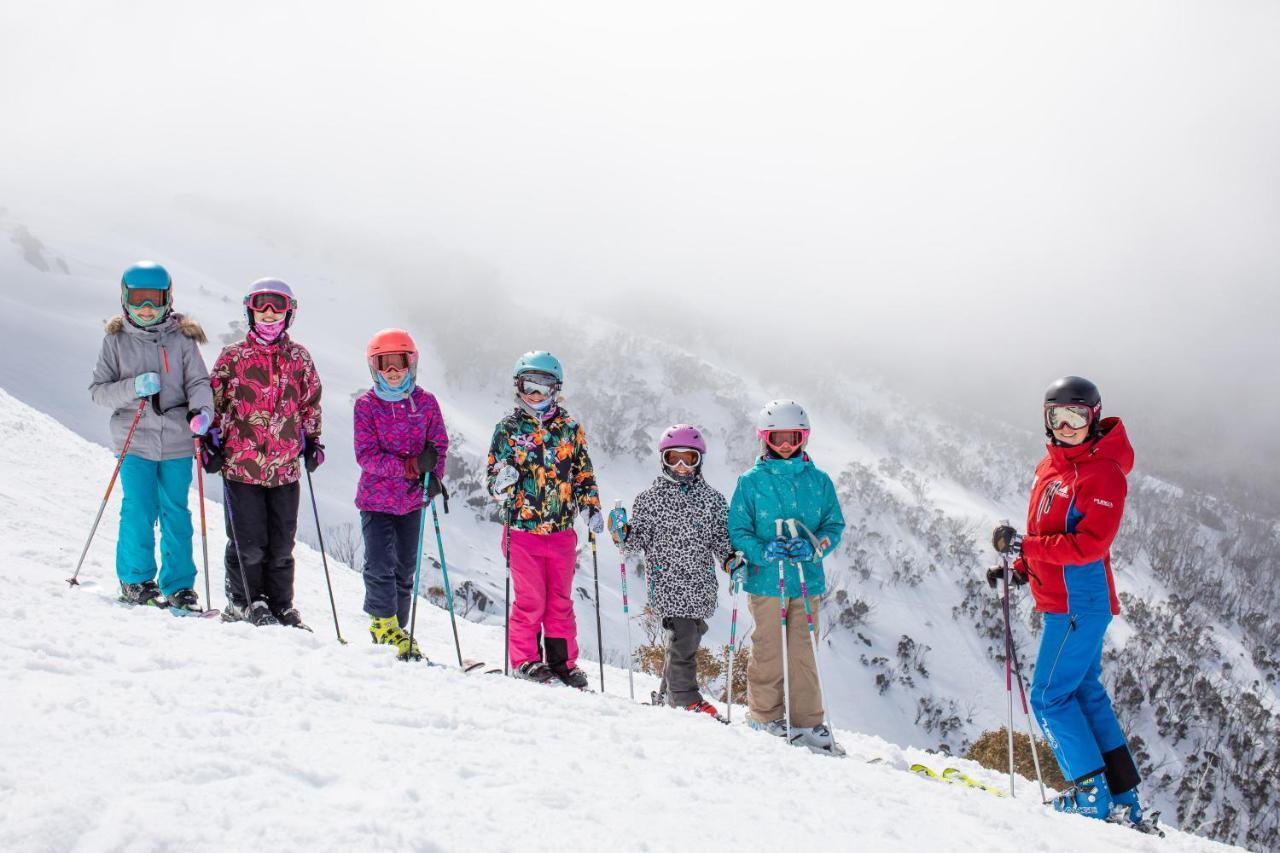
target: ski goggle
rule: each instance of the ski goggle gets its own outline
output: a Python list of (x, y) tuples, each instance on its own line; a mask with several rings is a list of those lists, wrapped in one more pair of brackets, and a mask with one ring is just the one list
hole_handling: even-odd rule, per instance
[(246, 298), (246, 303), (252, 311), (261, 312), (271, 310), (277, 313), (285, 313), (289, 310), (296, 307), (295, 301), (285, 294), (275, 292), (265, 291), (251, 294)]
[(545, 397), (550, 397), (558, 390), (559, 384), (552, 376), (545, 374), (532, 373), (519, 375), (516, 380), (517, 391), (522, 395), (541, 394)]
[(693, 468), (697, 467), (701, 461), (701, 454), (698, 450), (691, 448), (671, 448), (664, 451), (662, 456), (664, 464), (669, 467), (674, 467), (678, 464), (683, 464), (688, 467)]
[(1073, 405), (1050, 404), (1045, 406), (1045, 422), (1050, 430), (1057, 430), (1065, 427), (1074, 430), (1083, 429), (1091, 423), (1093, 413), (1090, 407), (1083, 405)]
[(762, 430), (760, 434), (767, 446), (775, 451), (790, 448), (800, 447), (806, 442), (809, 436), (809, 429), (795, 429), (791, 430)]
[(409, 353), (387, 353), (374, 356), (373, 361), (375, 369), (380, 372), (385, 372), (389, 370), (397, 370), (401, 371), (408, 370), (411, 365), (411, 357)]
[(126, 305), (139, 309), (149, 304), (152, 308), (156, 309), (166, 306), (168, 302), (169, 293), (168, 289), (148, 288), (134, 288), (124, 287)]

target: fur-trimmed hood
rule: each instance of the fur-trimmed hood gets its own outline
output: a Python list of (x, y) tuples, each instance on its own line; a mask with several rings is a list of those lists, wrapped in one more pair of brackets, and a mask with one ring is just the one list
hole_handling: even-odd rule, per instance
[[(143, 331), (161, 330), (168, 324), (174, 325), (184, 336), (193, 340), (198, 344), (207, 344), (207, 337), (198, 321), (176, 312), (159, 324)], [(130, 326), (126, 327), (126, 320), (123, 314), (118, 314), (107, 321), (105, 327), (106, 334), (113, 335), (123, 332), (128, 328), (137, 328)]]

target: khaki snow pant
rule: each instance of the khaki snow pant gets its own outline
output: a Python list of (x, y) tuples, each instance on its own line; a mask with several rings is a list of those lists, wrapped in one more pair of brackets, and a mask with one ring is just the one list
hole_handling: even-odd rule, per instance
[[(781, 599), (775, 597), (748, 595), (748, 605), (754, 621), (751, 652), (747, 670), (749, 713), (754, 720), (764, 723), (789, 716), (785, 713), (780, 621)], [(803, 599), (797, 598), (788, 599), (787, 632), (788, 656), (788, 677), (791, 711), (790, 726), (810, 728), (824, 722), (823, 700), (819, 686), (817, 670), (809, 638)], [(816, 630), (818, 626), (820, 596), (809, 596)]]

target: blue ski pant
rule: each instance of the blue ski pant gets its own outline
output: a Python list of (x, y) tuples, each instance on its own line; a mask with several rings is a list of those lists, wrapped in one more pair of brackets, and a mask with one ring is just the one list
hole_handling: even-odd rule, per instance
[(361, 523), (364, 545), (363, 577), (365, 585), (364, 611), (371, 616), (383, 619), (396, 614), (400, 626), (408, 628), (414, 578), (419, 556), (420, 526), (423, 520), (423, 510), (419, 510), (400, 515), (371, 511), (361, 511)]
[(163, 594), (170, 595), (180, 590), (194, 587), (196, 572), (192, 549), (193, 527), (187, 500), (193, 476), (193, 459), (189, 457), (153, 462), (136, 455), (126, 455), (121, 466), (120, 477), (123, 496), (116, 553), (116, 569), (120, 582), (134, 584), (157, 579), (155, 528), (159, 522), (161, 558), (157, 581)]
[[(1130, 763), (1126, 740), (1101, 679), (1101, 663), (1104, 635), (1112, 617), (1109, 611), (1044, 614), (1044, 625), (1029, 701), (1066, 780), (1078, 781), (1111, 766), (1118, 754)], [(1137, 782), (1135, 769), (1128, 788)]]

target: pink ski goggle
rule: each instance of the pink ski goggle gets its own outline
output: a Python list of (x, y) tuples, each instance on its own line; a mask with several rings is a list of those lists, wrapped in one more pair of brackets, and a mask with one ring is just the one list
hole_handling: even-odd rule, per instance
[(808, 440), (810, 429), (793, 429), (791, 430), (760, 430), (758, 434), (768, 447), (776, 451), (791, 448), (796, 448), (801, 446)]
[(265, 291), (251, 294), (247, 299), (246, 303), (250, 309), (256, 312), (261, 312), (272, 310), (278, 313), (284, 313), (291, 309), (296, 308), (296, 301), (285, 294), (275, 292)]
[(1083, 405), (1074, 405), (1050, 404), (1045, 406), (1045, 422), (1050, 430), (1057, 430), (1065, 427), (1074, 430), (1083, 429), (1089, 425), (1093, 417), (1093, 411), (1090, 407)]

